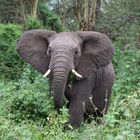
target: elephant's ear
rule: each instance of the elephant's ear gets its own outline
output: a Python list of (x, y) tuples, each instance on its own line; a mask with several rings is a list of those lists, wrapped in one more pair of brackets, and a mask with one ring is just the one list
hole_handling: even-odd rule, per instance
[(47, 57), (47, 49), (49, 44), (48, 42), (48, 38), (52, 36), (52, 35), (56, 33), (56, 32), (44, 30), (42, 29), (33, 29), (35, 30), (26, 31), (22, 36), (18, 42), (17, 47), (17, 51), (22, 58), (27, 62), (29, 63), (36, 69), (43, 74), (47, 71), (50, 59), (48, 55)]
[(114, 54), (114, 48), (112, 47), (112, 43), (110, 39), (104, 34), (98, 32), (88, 31), (78, 31), (80, 32), (76, 32), (81, 39), (82, 40), (81, 51), (82, 49), (82, 54), (80, 60), (80, 62), (78, 68), (78, 72), (84, 76), (86, 76), (91, 71), (95, 71), (105, 66), (110, 63)]

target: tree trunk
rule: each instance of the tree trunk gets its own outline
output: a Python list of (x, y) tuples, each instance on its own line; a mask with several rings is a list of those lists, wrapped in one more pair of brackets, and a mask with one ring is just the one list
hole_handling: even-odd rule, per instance
[(31, 16), (35, 18), (37, 17), (37, 12), (38, 0), (32, 0), (32, 7), (31, 12)]
[(60, 11), (61, 19), (62, 26), (65, 27), (66, 23), (66, 13), (67, 9), (66, 11), (67, 6), (66, 2), (68, 2), (66, 0), (62, 0), (61, 3), (61, 7), (62, 7)]
[(96, 16), (96, 14), (97, 0), (76, 0), (74, 8), (74, 12), (76, 17), (79, 24), (79, 30), (86, 31), (90, 31), (94, 30), (95, 26)]
[(20, 0), (21, 10), (22, 11), (21, 14), (23, 18), (24, 23), (26, 20), (26, 16), (24, 8), (24, 4), (23, 4), (22, 0)]
[(97, 0), (96, 9), (96, 20), (98, 17), (100, 12), (101, 4), (101, 0)]

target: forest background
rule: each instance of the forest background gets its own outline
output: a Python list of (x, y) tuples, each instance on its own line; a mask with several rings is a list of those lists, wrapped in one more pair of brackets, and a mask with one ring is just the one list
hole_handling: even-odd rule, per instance
[[(140, 0), (29, 0), (0, 0), (0, 140), (58, 140), (115, 140), (140, 140), (140, 5)], [(81, 128), (77, 130), (63, 132), (63, 125), (68, 119), (68, 111), (65, 106), (61, 111), (60, 115), (54, 110), (52, 98), (49, 97), (49, 90), (48, 81), (45, 79), (36, 71), (19, 57), (16, 51), (16, 45), (17, 41), (24, 31), (33, 29), (43, 28), (49, 30), (54, 30), (58, 32), (66, 31), (89, 30), (102, 32), (108, 35), (111, 39), (113, 43), (113, 47), (115, 48), (115, 55), (113, 59), (113, 64), (115, 68), (116, 80), (113, 89), (113, 94), (108, 114), (102, 118), (102, 125), (97, 125), (93, 120), (90, 124), (86, 123), (82, 124)]]

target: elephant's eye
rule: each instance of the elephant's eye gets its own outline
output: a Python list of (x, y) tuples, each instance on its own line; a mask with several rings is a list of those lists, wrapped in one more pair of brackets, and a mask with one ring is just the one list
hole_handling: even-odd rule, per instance
[(76, 50), (75, 53), (76, 55), (78, 52), (78, 50)]
[(75, 49), (75, 54), (78, 54), (78, 49)]
[(50, 56), (51, 54), (51, 48), (48, 48), (47, 54)]

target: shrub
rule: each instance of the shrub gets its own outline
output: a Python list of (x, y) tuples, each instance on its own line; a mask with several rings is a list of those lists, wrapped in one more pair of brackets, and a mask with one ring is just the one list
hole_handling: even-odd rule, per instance
[(22, 31), (22, 27), (18, 25), (11, 25), (13, 24), (6, 25), (0, 24), (0, 63), (0, 73), (1, 77), (3, 77), (8, 78), (13, 80), (19, 78), (22, 72), (23, 66), (24, 66), (24, 62), (21, 60), (16, 51), (16, 45), (17, 41), (21, 35)]
[(64, 30), (61, 24), (61, 22), (59, 16), (53, 13), (53, 11), (49, 10), (46, 5), (40, 5), (39, 12), (39, 18), (42, 22), (44, 27), (48, 29), (54, 30), (55, 31), (60, 32)]
[(36, 29), (43, 28), (43, 26), (40, 20), (30, 16), (27, 18), (27, 20), (25, 24), (25, 29), (27, 30)]

